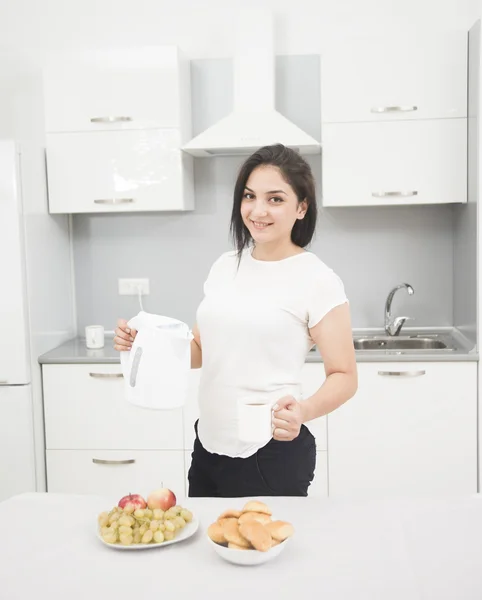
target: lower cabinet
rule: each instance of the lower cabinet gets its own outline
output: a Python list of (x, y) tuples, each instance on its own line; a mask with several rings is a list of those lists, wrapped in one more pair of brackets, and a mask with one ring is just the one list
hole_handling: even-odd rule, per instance
[(328, 442), (329, 496), (402, 495), (444, 495), (477, 493), (477, 362), (413, 362), (397, 363), (358, 363), (359, 386), (354, 397), (328, 416)]
[(167, 487), (181, 496), (184, 492), (184, 451), (146, 451), (66, 450), (47, 450), (47, 483), (49, 492), (104, 495), (120, 498), (129, 493), (138, 493), (145, 496), (152, 490), (162, 487)]

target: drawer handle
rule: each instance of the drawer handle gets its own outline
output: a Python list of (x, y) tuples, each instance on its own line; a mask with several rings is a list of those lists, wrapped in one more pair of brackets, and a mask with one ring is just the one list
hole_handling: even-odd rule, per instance
[(422, 376), (426, 374), (426, 370), (420, 370), (416, 371), (378, 371), (378, 376), (397, 377), (417, 377)]
[(124, 122), (128, 122), (132, 121), (132, 118), (128, 116), (109, 116), (105, 117), (96, 117), (89, 119), (93, 123), (109, 123)]
[(386, 192), (382, 191), (376, 192), (372, 192), (372, 196), (377, 198), (392, 197), (410, 197), (418, 195), (418, 191), (412, 190), (414, 191), (390, 191)]
[(115, 198), (111, 199), (94, 199), (94, 203), (99, 204), (108, 204), (115, 205), (119, 204), (132, 203), (136, 201), (132, 198)]
[(371, 110), (372, 113), (377, 113), (398, 112), (413, 112), (418, 110), (418, 106), (385, 106), (383, 107), (372, 107)]
[(93, 378), (122, 378), (124, 374), (120, 373), (95, 373), (89, 372), (89, 376)]
[(96, 464), (115, 465), (120, 465), (131, 464), (135, 463), (135, 459), (115, 460), (109, 460), (92, 458), (92, 462)]

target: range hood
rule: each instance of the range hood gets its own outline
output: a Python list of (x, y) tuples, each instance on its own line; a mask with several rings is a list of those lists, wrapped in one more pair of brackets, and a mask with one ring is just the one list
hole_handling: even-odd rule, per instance
[(262, 146), (277, 143), (281, 143), (298, 151), (302, 154), (320, 154), (321, 144), (281, 114), (275, 108), (275, 65), (273, 23), (272, 15), (268, 11), (255, 9), (244, 11), (236, 17), (236, 50), (234, 58), (234, 111), (213, 125), (184, 145), (182, 149), (193, 156), (208, 157), (224, 155), (248, 155)]

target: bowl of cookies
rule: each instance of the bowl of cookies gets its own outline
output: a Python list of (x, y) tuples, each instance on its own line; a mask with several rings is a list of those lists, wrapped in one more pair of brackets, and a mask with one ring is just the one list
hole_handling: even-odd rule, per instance
[(239, 565), (256, 565), (265, 563), (279, 555), (283, 551), (294, 532), (292, 524), (286, 521), (274, 519), (270, 508), (265, 503), (254, 500), (247, 502), (241, 510), (229, 509), (225, 511), (208, 527), (207, 534), (209, 543), (220, 557), (231, 563)]

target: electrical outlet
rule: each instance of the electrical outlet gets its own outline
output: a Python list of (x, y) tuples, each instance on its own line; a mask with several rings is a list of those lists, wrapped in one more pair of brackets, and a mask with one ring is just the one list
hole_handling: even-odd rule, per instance
[(140, 287), (140, 293), (143, 295), (149, 295), (149, 278), (134, 279), (120, 278), (118, 280), (118, 295), (138, 295)]

